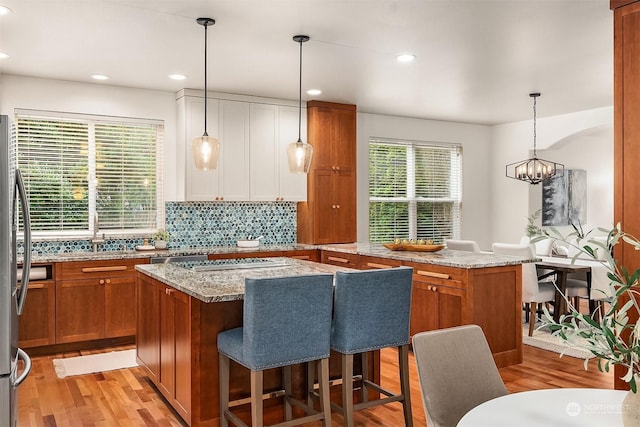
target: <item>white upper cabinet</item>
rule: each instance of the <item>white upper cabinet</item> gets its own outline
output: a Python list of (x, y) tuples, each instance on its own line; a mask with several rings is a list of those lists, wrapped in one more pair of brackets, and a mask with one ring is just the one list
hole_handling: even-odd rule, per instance
[[(196, 171), (191, 153), (191, 140), (195, 137), (202, 135), (204, 128), (204, 100), (202, 96), (181, 93), (178, 99), (178, 137), (184, 136), (184, 144), (186, 152), (186, 200), (191, 201), (302, 201), (306, 200), (307, 179), (305, 174), (294, 174), (289, 172), (286, 154), (287, 145), (298, 139), (298, 108), (291, 105), (278, 105), (272, 99), (264, 102), (251, 102), (262, 99), (252, 97), (246, 101), (240, 96), (231, 96), (239, 99), (209, 99), (207, 106), (208, 135), (217, 137), (221, 144), (219, 161), (215, 171)], [(306, 109), (302, 109), (302, 138), (306, 141)], [(294, 104), (283, 100), (284, 104)]]
[[(267, 104), (252, 103), (250, 109), (251, 125), (250, 142), (251, 200), (260, 201), (306, 201), (306, 187), (307, 183), (305, 174), (293, 174), (289, 172), (286, 151), (289, 143), (297, 141), (298, 135), (298, 109), (293, 107)], [(302, 109), (303, 120), (302, 135), (306, 139), (306, 110)]]
[[(218, 166), (215, 170), (209, 171), (202, 171), (196, 170), (191, 151), (191, 142), (195, 137), (202, 136), (204, 129), (204, 99), (193, 97), (183, 97), (179, 103), (178, 108), (178, 115), (184, 117), (184, 137), (186, 153), (186, 199), (195, 201), (206, 200), (214, 200), (222, 195), (219, 190), (220, 184), (220, 158), (218, 161)], [(220, 138), (218, 129), (219, 105), (218, 101), (209, 99), (207, 106), (207, 132), (209, 136)], [(225, 152), (221, 146), (221, 155)], [(165, 159), (165, 161), (171, 161), (171, 159)]]

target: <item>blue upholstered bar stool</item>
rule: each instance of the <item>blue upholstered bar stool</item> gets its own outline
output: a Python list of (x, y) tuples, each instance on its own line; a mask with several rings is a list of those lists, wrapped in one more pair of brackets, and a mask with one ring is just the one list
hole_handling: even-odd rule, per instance
[[(334, 313), (331, 335), (331, 349), (342, 354), (342, 407), (333, 407), (343, 414), (345, 427), (354, 426), (353, 411), (392, 402), (402, 402), (406, 426), (413, 426), (411, 407), (408, 364), (409, 330), (412, 278), (412, 268), (406, 267), (388, 269), (346, 272), (337, 272), (334, 296)], [(369, 375), (368, 368), (367, 352), (386, 347), (398, 347), (401, 394), (395, 394), (374, 383)], [(361, 354), (362, 360), (361, 403), (353, 404), (353, 364), (354, 354)], [(386, 396), (380, 399), (368, 401), (368, 389), (372, 389)]]
[[(284, 396), (286, 425), (291, 426), (322, 419), (324, 426), (331, 426), (329, 387), (329, 366), (331, 317), (333, 293), (333, 276), (329, 274), (303, 276), (250, 279), (245, 279), (243, 326), (218, 334), (220, 401), (220, 426), (228, 426), (228, 421), (239, 426), (247, 426), (229, 408), (246, 402), (247, 398), (229, 403), (229, 368), (231, 359), (250, 370), (251, 386), (251, 415), (253, 427), (263, 427), (263, 370), (282, 367), (284, 389), (275, 396)], [(291, 365), (317, 361), (320, 382), (320, 412), (291, 397)], [(304, 416), (291, 421), (291, 403), (307, 412)]]

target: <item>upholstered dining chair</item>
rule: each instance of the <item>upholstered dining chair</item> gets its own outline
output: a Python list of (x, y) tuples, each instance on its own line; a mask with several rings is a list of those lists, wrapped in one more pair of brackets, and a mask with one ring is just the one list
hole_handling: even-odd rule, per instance
[(476, 325), (467, 325), (458, 327), (422, 332), (413, 336), (413, 348), (427, 421), (428, 427), (454, 427), (469, 410), (488, 400), (508, 394), (494, 361), (491, 351), (481, 328)]
[[(329, 366), (331, 319), (333, 296), (333, 276), (328, 274), (317, 275), (252, 279), (247, 277), (245, 284), (243, 326), (220, 333), (217, 340), (219, 354), (220, 426), (227, 427), (229, 421), (238, 426), (247, 426), (230, 408), (237, 402), (229, 402), (229, 375), (230, 359), (250, 370), (251, 392), (251, 427), (263, 427), (263, 370), (282, 367), (285, 423), (274, 424), (290, 426), (321, 420), (323, 426), (331, 426), (329, 390)], [(308, 362), (313, 363), (318, 362), (320, 413), (303, 402), (291, 397), (291, 365)], [(305, 411), (306, 415), (292, 420), (292, 403)], [(274, 397), (282, 394), (270, 392), (267, 397)]]
[[(413, 426), (411, 407), (408, 364), (410, 311), (413, 269), (406, 266), (387, 269), (346, 272), (337, 272), (335, 281), (334, 312), (331, 333), (331, 349), (341, 354), (342, 364), (342, 405), (331, 405), (334, 409), (343, 414), (345, 427), (354, 426), (353, 412), (358, 410), (398, 401), (402, 404), (406, 427)], [(367, 353), (387, 347), (397, 347), (401, 393), (394, 393), (376, 384), (369, 375)], [(361, 357), (363, 373), (360, 388), (361, 403), (353, 403), (353, 360), (358, 353)], [(368, 400), (369, 389), (386, 396), (380, 399)]]
[(448, 239), (444, 241), (447, 249), (472, 252), (480, 252), (480, 248), (477, 242), (472, 240), (464, 240)]
[[(529, 336), (533, 335), (535, 324), (536, 315), (538, 310), (538, 304), (554, 302), (556, 289), (553, 282), (541, 280), (538, 276), (535, 263), (522, 263), (522, 302), (525, 304), (526, 316), (529, 322)], [(493, 252), (496, 254), (525, 257), (530, 258), (535, 258), (533, 246), (527, 243), (523, 244), (493, 243)]]

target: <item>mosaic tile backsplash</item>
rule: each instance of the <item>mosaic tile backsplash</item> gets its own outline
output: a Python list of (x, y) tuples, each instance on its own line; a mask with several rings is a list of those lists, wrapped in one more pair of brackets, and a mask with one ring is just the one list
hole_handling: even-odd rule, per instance
[(262, 236), (261, 244), (266, 245), (296, 243), (296, 202), (166, 202), (166, 230), (170, 233), (169, 248), (183, 248), (213, 246), (234, 246), (237, 240), (247, 239), (250, 235), (254, 238)]
[[(262, 235), (261, 245), (287, 244), (296, 243), (296, 202), (166, 202), (165, 216), (166, 220), (166, 228), (171, 237), (168, 243), (168, 248), (182, 249), (215, 246), (235, 246), (237, 240), (244, 239), (251, 235), (255, 238)], [(92, 252), (92, 244), (89, 239), (72, 240), (33, 241), (33, 254), (53, 254), (71, 252)], [(124, 239), (108, 239), (98, 246), (98, 251), (114, 251), (133, 250), (137, 245), (142, 245), (149, 235)], [(22, 255), (25, 249), (20, 241), (18, 247), (18, 254)]]

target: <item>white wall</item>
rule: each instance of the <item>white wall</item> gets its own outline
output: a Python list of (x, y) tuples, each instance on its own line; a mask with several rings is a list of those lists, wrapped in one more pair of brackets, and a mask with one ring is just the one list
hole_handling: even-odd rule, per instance
[(95, 84), (42, 79), (2, 74), (0, 78), (0, 114), (14, 115), (14, 109), (28, 109), (129, 117), (162, 120), (165, 125), (164, 158), (165, 160), (164, 183), (165, 200), (184, 200), (184, 178), (175, 179), (184, 175), (184, 150), (176, 150), (176, 108), (175, 93)]
[[(613, 107), (596, 109), (537, 119), (537, 137), (538, 157), (563, 163), (567, 169), (583, 169), (587, 171), (587, 223), (584, 230), (599, 226), (610, 227), (613, 221)], [(492, 224), (492, 239), (497, 242), (518, 242), (524, 231), (527, 221), (527, 217), (541, 207), (541, 185), (534, 186), (505, 177), (505, 165), (528, 158), (533, 147), (533, 125), (532, 120), (492, 126), (492, 162), (491, 186), (493, 190), (493, 199), (491, 212)]]
[(460, 143), (463, 148), (463, 184), (462, 225), (461, 234), (462, 238), (476, 240), (482, 249), (489, 249), (492, 241), (490, 214), (491, 206), (490, 165), (491, 129), (485, 126), (364, 113), (358, 113), (357, 118), (357, 238), (359, 242), (368, 242), (368, 141), (371, 136), (389, 138), (441, 142)]

